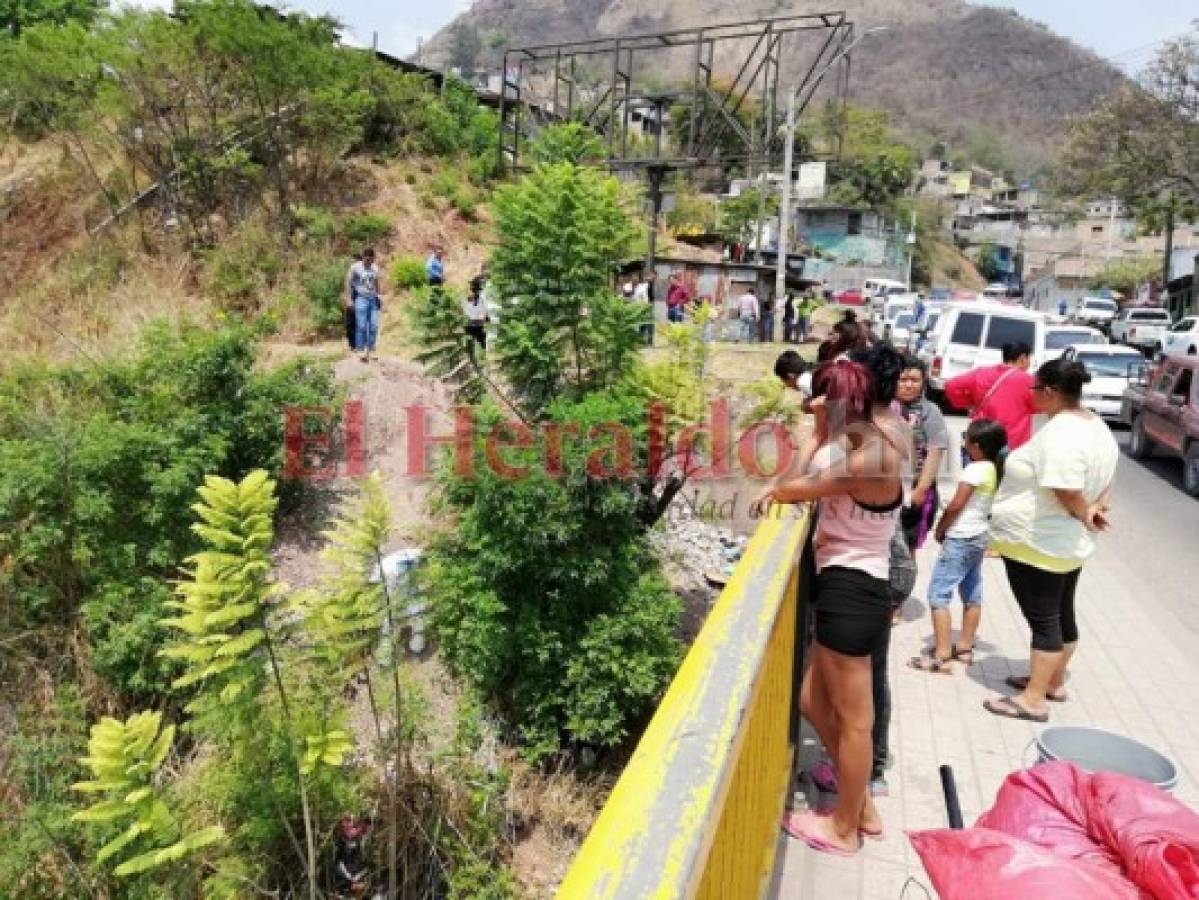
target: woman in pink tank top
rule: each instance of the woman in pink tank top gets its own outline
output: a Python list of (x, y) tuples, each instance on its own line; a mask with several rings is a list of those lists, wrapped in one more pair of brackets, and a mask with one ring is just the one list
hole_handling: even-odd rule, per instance
[(815, 639), (801, 691), (801, 709), (833, 759), (838, 779), (838, 802), (832, 816), (789, 813), (783, 823), (788, 833), (817, 850), (842, 855), (857, 852), (862, 834), (878, 836), (883, 826), (867, 790), (871, 769), (873, 716), (871, 655), (889, 636), (892, 609), (889, 591), (889, 550), (903, 499), (901, 474), (908, 442), (899, 419), (875, 403), (876, 391), (870, 370), (858, 363), (842, 361), (823, 365), (813, 379), (815, 439), (820, 445), (808, 474), (779, 483), (761, 499), (765, 503), (820, 502), (814, 544), (817, 573), (814, 595)]

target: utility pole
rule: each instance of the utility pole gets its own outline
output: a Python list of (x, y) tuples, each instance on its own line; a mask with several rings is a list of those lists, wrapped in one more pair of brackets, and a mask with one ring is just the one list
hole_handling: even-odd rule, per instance
[[(788, 100), (784, 140), (784, 168), (781, 192), (776, 270), (776, 299), (784, 298), (786, 290), (786, 262), (788, 251), (788, 232), (791, 214), (792, 174), (795, 131), (797, 124), (797, 108), (799, 87), (788, 92)], [(878, 26), (866, 30), (834, 56), (822, 70), (809, 83), (813, 93), (820, 82), (835, 65), (848, 56), (854, 47), (868, 36), (888, 30), (887, 26)]]
[(1164, 252), (1161, 292), (1161, 299), (1165, 300), (1162, 305), (1169, 309), (1167, 304), (1169, 300), (1168, 288), (1169, 284), (1171, 267), (1171, 258), (1173, 251), (1173, 233), (1175, 225), (1175, 204), (1173, 191), (1167, 197)]
[(907, 259), (906, 286), (909, 293), (912, 291), (912, 275), (914, 254), (917, 241), (915, 229), (916, 225), (916, 212), (914, 206), (911, 212), (909, 231), (906, 238), (907, 250), (908, 250)]

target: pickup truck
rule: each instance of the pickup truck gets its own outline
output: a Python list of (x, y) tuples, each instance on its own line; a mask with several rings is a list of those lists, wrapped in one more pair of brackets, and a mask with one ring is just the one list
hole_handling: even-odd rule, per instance
[(1168, 358), (1152, 369), (1146, 368), (1136, 382), (1124, 391), (1120, 418), (1131, 427), (1129, 453), (1134, 458), (1146, 458), (1158, 448), (1183, 460), (1183, 485), (1189, 495), (1199, 497), (1199, 357)]
[(1111, 338), (1113, 342), (1126, 344), (1150, 351), (1159, 351), (1163, 347), (1167, 332), (1172, 323), (1169, 313), (1165, 309), (1143, 308), (1126, 308), (1120, 312), (1118, 316), (1111, 324)]

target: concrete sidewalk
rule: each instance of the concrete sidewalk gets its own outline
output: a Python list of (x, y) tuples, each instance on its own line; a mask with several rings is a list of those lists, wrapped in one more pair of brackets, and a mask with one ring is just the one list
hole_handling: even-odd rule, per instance
[[(884, 841), (868, 841), (855, 859), (841, 859), (813, 852), (797, 841), (781, 838), (773, 897), (825, 900), (895, 900), (900, 897), (925, 897), (923, 889), (905, 885), (911, 877), (932, 892), (926, 875), (904, 831), (948, 826), (937, 766), (952, 765), (967, 827), (990, 805), (1005, 775), (1025, 766), (1038, 725), (993, 716), (981, 707), (987, 696), (1015, 693), (1003, 684), (1008, 675), (1027, 674), (1028, 629), (1011, 594), (1000, 559), (986, 560), (984, 613), (974, 665), (968, 668), (954, 663), (952, 675), (924, 674), (906, 666), (932, 639), (925, 595), (937, 550), (934, 540), (919, 554), (920, 580), (891, 639), (890, 672), (892, 696), (890, 796), (877, 801), (887, 829)], [(1051, 705), (1051, 723), (1094, 725), (1136, 737), (1171, 755), (1182, 769), (1176, 797), (1199, 809), (1199, 716), (1188, 715), (1199, 695), (1199, 651), (1187, 656), (1168, 632), (1183, 627), (1172, 613), (1129, 580), (1129, 561), (1119, 559), (1120, 545), (1105, 540), (1083, 571), (1076, 600), (1081, 642), (1067, 685), (1069, 702)], [(800, 753), (805, 766), (819, 751), (809, 737)], [(810, 792), (796, 792), (796, 805), (819, 802)], [(953, 609), (955, 637), (962, 607), (955, 602)]]

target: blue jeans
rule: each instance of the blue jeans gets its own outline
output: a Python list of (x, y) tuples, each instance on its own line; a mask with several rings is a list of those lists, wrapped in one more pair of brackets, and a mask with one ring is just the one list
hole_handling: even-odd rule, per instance
[(762, 318), (763, 328), (762, 341), (769, 343), (774, 341), (775, 329), (775, 317), (773, 313), (765, 313)]
[(983, 599), (982, 582), (982, 564), (988, 545), (988, 537), (985, 533), (971, 538), (955, 538), (948, 535), (942, 546), (931, 577), (928, 600), (932, 610), (944, 610), (951, 604), (956, 588), (965, 607), (981, 605)]
[(379, 317), (380, 305), (377, 298), (358, 296), (355, 301), (356, 333), (356, 349), (362, 351), (371, 351), (375, 350), (379, 324)]
[(684, 321), (684, 310), (683, 306), (680, 305), (676, 306), (672, 306), (667, 308), (667, 317), (670, 322), (675, 323), (680, 323)]
[(741, 338), (742, 342), (752, 343), (756, 340), (757, 320), (750, 318), (742, 318), (740, 322)]

